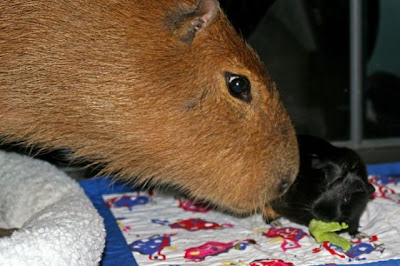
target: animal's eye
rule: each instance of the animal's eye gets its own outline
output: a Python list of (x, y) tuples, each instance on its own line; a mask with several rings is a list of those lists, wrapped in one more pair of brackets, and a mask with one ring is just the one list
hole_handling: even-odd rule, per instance
[(247, 77), (240, 75), (227, 72), (226, 74), (225, 72), (226, 82), (227, 86), (230, 93), (233, 97), (240, 99), (246, 102), (250, 102), (252, 100), (251, 91), (251, 86), (250, 82)]

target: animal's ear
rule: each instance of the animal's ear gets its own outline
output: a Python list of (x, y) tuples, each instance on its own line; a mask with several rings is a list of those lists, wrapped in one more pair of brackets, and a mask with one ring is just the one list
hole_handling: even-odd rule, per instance
[(220, 11), (219, 4), (218, 0), (198, 0), (195, 8), (191, 10), (183, 9), (176, 10), (169, 18), (168, 23), (172, 29), (174, 35), (181, 41), (187, 43), (191, 43), (197, 34), (207, 28), (214, 20)]

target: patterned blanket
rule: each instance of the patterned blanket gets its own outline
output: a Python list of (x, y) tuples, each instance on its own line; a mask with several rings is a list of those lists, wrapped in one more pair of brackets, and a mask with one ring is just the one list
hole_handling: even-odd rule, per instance
[[(369, 204), (361, 219), (360, 230), (364, 236), (353, 239), (347, 234), (341, 234), (351, 241), (352, 248), (344, 253), (341, 248), (329, 243), (318, 244), (309, 234), (308, 228), (281, 218), (282, 227), (274, 227), (266, 224), (260, 215), (243, 218), (239, 218), (214, 211), (185, 199), (150, 191), (136, 191), (117, 185), (110, 187), (106, 180), (101, 181), (108, 190), (100, 192), (101, 196), (94, 200), (95, 205), (103, 205), (101, 213), (106, 213), (106, 229), (117, 234), (117, 238), (108, 240), (108, 246), (102, 265), (126, 265), (285, 265), (363, 264), (373, 262), (380, 266), (385, 260), (387, 265), (400, 265), (400, 178), (392, 175), (369, 175), (370, 182), (376, 187), (375, 197)], [(107, 220), (111, 220), (111, 224), (107, 225)]]

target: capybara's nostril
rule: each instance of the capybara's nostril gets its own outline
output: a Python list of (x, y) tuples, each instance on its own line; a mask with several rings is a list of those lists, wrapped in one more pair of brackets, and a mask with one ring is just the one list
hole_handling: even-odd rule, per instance
[(279, 189), (281, 194), (283, 194), (287, 192), (287, 191), (290, 187), (292, 183), (290, 182), (285, 181), (281, 181)]

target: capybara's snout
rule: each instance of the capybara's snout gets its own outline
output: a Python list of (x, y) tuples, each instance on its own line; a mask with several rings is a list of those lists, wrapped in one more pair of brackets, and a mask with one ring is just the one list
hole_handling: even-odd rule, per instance
[(287, 144), (282, 147), (275, 148), (275, 153), (281, 155), (276, 157), (275, 161), (271, 162), (274, 166), (270, 166), (271, 171), (275, 167), (275, 173), (273, 170), (272, 174), (273, 176), (269, 178), (275, 181), (276, 186), (269, 189), (267, 185), (267, 193), (271, 194), (268, 201), (275, 199), (284, 195), (290, 188), (296, 179), (298, 173), (299, 167), (299, 161), (298, 148), (297, 141), (291, 136), (286, 136), (282, 142)]
[[(208, 187), (204, 191), (198, 190), (198, 196), (207, 195), (206, 198), (237, 213), (246, 213), (253, 212), (263, 207), (271, 201), (285, 194), (295, 180), (298, 173), (299, 163), (298, 147), (294, 129), (284, 109), (280, 106), (275, 109), (265, 104), (264, 112), (270, 116), (262, 115), (253, 121), (249, 120), (235, 129), (239, 134), (235, 135), (229, 134), (226, 130), (231, 131), (234, 126), (219, 121), (219, 125), (213, 128), (220, 133), (215, 134), (215, 143), (221, 146), (221, 150), (211, 150), (208, 155), (204, 155), (203, 162), (211, 160), (210, 167), (202, 171), (202, 178), (207, 180)], [(234, 146), (236, 149), (224, 150), (223, 146)], [(273, 103), (276, 99), (271, 99), (268, 103)], [(197, 175), (192, 175), (194, 181)], [(225, 156), (220, 157), (221, 153)], [(188, 185), (193, 184), (189, 181)]]
[(283, 177), (279, 184), (277, 189), (279, 194), (283, 195), (284, 194), (285, 194), (290, 187), (291, 185), (294, 181), (292, 177), (292, 174), (288, 174), (287, 177)]

